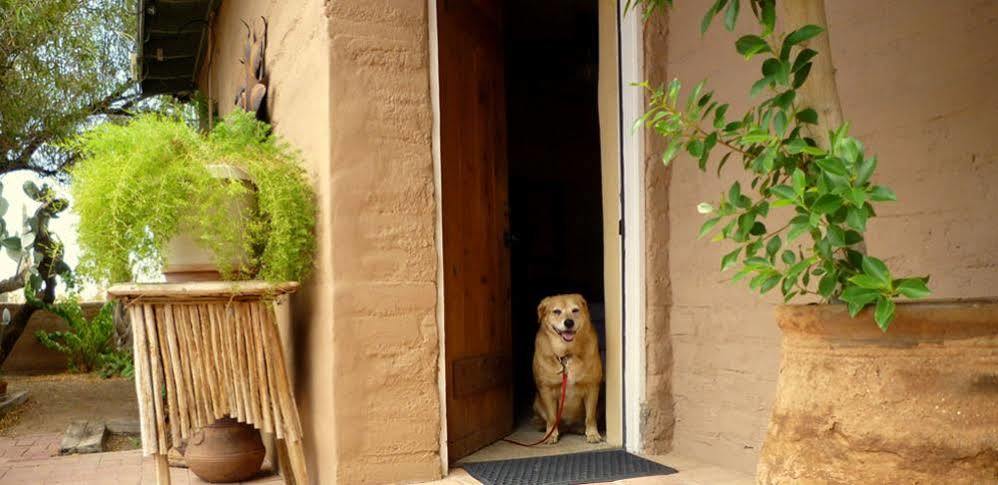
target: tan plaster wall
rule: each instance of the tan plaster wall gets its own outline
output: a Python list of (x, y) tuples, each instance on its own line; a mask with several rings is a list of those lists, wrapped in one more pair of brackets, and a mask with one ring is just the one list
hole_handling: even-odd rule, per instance
[(267, 69), (269, 76), (268, 108), (275, 131), (300, 150), (317, 189), (318, 203), (317, 251), (313, 275), (292, 299), (292, 322), (281, 331), (289, 337), (286, 341), (295, 381), (296, 397), (304, 425), (305, 445), (310, 474), (314, 483), (332, 483), (337, 473), (337, 426), (334, 416), (334, 323), (332, 309), (332, 283), (330, 209), (332, 203), (330, 154), (329, 37), (325, 2), (321, 0), (224, 0), (216, 16), (213, 56), (210, 69), (202, 68), (200, 87), (216, 100), (223, 115), (233, 109), (235, 96), (243, 78), (242, 66), (238, 61), (241, 55), (245, 30), (240, 20), (250, 22), (262, 15), (269, 21), (268, 47), (266, 53)]
[[(900, 273), (930, 273), (935, 297), (994, 296), (998, 281), (998, 227), (993, 222), (998, 200), (998, 94), (993, 85), (998, 73), (998, 3), (984, 1), (938, 2), (927, 0), (897, 0), (885, 1), (837, 0), (827, 2), (833, 56), (844, 111), (856, 134), (880, 160), (877, 180), (895, 189), (900, 202), (879, 205), (880, 216), (870, 222), (869, 252), (882, 256)], [(742, 285), (728, 285), (717, 269), (727, 246), (694, 239), (703, 218), (695, 210), (697, 202), (714, 199), (732, 180), (734, 165), (727, 168), (723, 181), (697, 171), (695, 162), (684, 156), (674, 161), (665, 200), (661, 192), (663, 169), (652, 152), (648, 164), (649, 195), (649, 206), (648, 369), (648, 399), (667, 399), (662, 374), (668, 372), (669, 353), (653, 354), (671, 336), (672, 396), (675, 402), (674, 451), (699, 459), (752, 473), (767, 426), (779, 364), (779, 335), (773, 314), (778, 295), (759, 300)], [(731, 112), (742, 112), (748, 88), (758, 75), (758, 63), (743, 61), (733, 50), (735, 35), (723, 31), (716, 23), (703, 40), (697, 29), (708, 2), (678, 2), (668, 21), (668, 35), (660, 31), (648, 57), (658, 64), (647, 66), (652, 76), (664, 65), (667, 77), (680, 77), (690, 86), (706, 76), (721, 99), (734, 101)], [(648, 402), (665, 419), (669, 403)], [(668, 225), (663, 227), (662, 205), (668, 204)], [(653, 281), (657, 269), (668, 276), (668, 281)], [(665, 430), (667, 426), (656, 424), (648, 429)]]

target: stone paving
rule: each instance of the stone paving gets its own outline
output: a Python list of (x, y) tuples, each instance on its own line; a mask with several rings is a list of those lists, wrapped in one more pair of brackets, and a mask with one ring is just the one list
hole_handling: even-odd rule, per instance
[[(143, 459), (139, 450), (79, 455), (57, 456), (62, 435), (58, 432), (12, 437), (0, 437), (0, 484), (36, 485), (63, 484), (92, 485), (140, 485), (155, 484), (155, 467), (151, 458)], [(171, 468), (171, 480), (174, 485), (193, 485), (206, 483), (196, 477), (185, 468)], [(263, 472), (260, 477), (246, 483), (256, 485), (285, 483), (281, 477)]]

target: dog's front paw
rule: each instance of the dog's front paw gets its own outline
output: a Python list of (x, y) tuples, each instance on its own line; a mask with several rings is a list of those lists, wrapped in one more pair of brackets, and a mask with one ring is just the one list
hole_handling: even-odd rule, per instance
[(551, 445), (555, 444), (558, 442), (559, 438), (559, 431), (555, 428), (551, 433), (549, 437), (544, 441), (544, 444)]
[(594, 429), (586, 430), (586, 441), (589, 443), (598, 443), (603, 441), (602, 437), (598, 431)]

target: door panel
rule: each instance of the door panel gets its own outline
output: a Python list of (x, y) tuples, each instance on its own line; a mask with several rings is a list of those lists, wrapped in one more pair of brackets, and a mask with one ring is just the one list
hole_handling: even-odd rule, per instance
[(507, 435), (513, 427), (509, 255), (503, 236), (508, 230), (508, 172), (507, 168), (502, 16), (501, 0), (444, 0), (438, 3), (438, 21), (443, 248), (444, 284), (445, 354), (447, 382), (447, 413), (449, 458), (455, 461)]

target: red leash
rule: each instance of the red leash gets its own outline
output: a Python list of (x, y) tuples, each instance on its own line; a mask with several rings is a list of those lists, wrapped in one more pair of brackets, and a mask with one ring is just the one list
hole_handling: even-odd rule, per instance
[(504, 438), (503, 441), (517, 445), (526, 447), (530, 447), (538, 445), (546, 441), (551, 436), (554, 431), (558, 429), (566, 397), (567, 384), (568, 380), (567, 373), (567, 367), (564, 367), (564, 362), (563, 364), (561, 394), (554, 425), (543, 438), (533, 443), (523, 443), (508, 438)]

